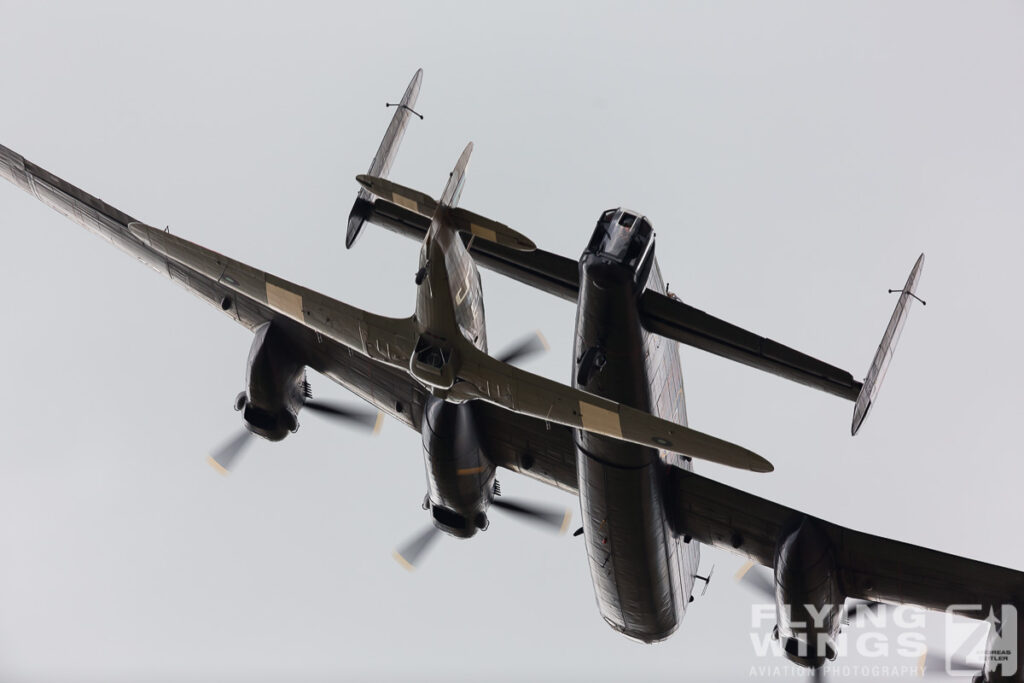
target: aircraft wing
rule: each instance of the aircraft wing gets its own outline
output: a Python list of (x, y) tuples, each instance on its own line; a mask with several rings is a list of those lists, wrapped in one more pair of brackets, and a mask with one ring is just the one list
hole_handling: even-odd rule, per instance
[[(1024, 600), (1024, 572), (1022, 572), (842, 527), (685, 470), (671, 467), (666, 492), (667, 519), (679, 535), (690, 535), (695, 541), (743, 556), (772, 569), (777, 543), (805, 519), (813, 519), (831, 543), (844, 593), (851, 598), (912, 604), (941, 611), (954, 604), (980, 606), (977, 611), (961, 610), (966, 617), (983, 618), (991, 608), (1007, 603), (1018, 605)], [(578, 487), (572, 429), (522, 417), (488, 404), (479, 404), (484, 443), (497, 465), (575, 494)]]
[(574, 495), (578, 495), (577, 456), (572, 428), (512, 412), (493, 404), (476, 400), (473, 404), (474, 414), (480, 427), (478, 431), (484, 451), (495, 465), (539, 481)]
[(1024, 572), (1017, 571), (841, 527), (684, 470), (672, 468), (666, 503), (669, 521), (678, 534), (685, 534), (702, 543), (743, 555), (769, 568), (773, 566), (775, 550), (783, 535), (793, 530), (805, 519), (812, 519), (829, 540), (838, 568), (841, 587), (847, 597), (876, 601), (915, 604), (929, 609), (943, 610), (952, 605), (979, 605), (977, 610), (957, 610), (965, 616), (984, 619), (990, 607), (997, 609), (1004, 604), (1019, 604), (1024, 597)]
[(770, 472), (774, 469), (770, 462), (748, 449), (636, 409), (522, 370), (470, 347), (459, 351), (462, 355), (458, 376), (464, 382), (457, 382), (453, 390), (525, 415), (552, 423), (580, 429), (657, 449), (663, 449), (715, 463), (756, 472)]
[[(0, 174), (46, 204), (191, 291), (250, 330), (271, 319), (286, 329), (306, 356), (306, 364), (354, 392), (378, 408), (417, 429), (421, 411), (413, 408), (423, 403), (423, 389), (406, 375), (404, 368), (416, 338), (405, 338), (410, 323), (364, 312), (221, 255), (163, 231), (145, 226), (121, 211), (88, 194), (0, 145)], [(404, 355), (400, 369), (393, 367), (394, 359)]]

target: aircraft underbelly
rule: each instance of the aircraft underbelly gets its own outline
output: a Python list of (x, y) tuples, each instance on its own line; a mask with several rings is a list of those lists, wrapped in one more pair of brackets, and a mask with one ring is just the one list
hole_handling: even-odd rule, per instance
[[(670, 463), (689, 468), (689, 462), (670, 460), (659, 451), (576, 430), (575, 434), (578, 482), (587, 553), (598, 606), (603, 618), (616, 630), (646, 643), (662, 640), (675, 631), (686, 611), (699, 558), (698, 544), (686, 544), (672, 534), (665, 517), (662, 488), (664, 472)], [(685, 406), (676, 344), (646, 333), (640, 325), (633, 282), (589, 276), (586, 266), (581, 264), (581, 282), (574, 353), (573, 382), (579, 388), (685, 424)], [(661, 286), (659, 273), (655, 267), (649, 281), (652, 286)]]

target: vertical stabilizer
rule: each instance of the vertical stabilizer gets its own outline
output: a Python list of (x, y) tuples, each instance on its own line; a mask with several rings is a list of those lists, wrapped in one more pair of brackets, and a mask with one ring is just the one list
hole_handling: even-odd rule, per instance
[(876, 399), (904, 325), (908, 316), (912, 299), (917, 299), (916, 290), (923, 268), (924, 256), (923, 252), (917, 260), (902, 290), (890, 290), (900, 292), (900, 296), (856, 401), (851, 430), (852, 435), (857, 434)]
[[(367, 175), (383, 178), (387, 177), (402, 139), (417, 100), (423, 75), (422, 69), (418, 69), (408, 86), (400, 102), (396, 105), (396, 110), (370, 167)], [(372, 200), (371, 195), (366, 189), (360, 189), (349, 216), (346, 237), (346, 248), (351, 248), (358, 236), (367, 217)]]
[(449, 178), (440, 200), (441, 207), (446, 208), (456, 208), (464, 185), (466, 168), (473, 149), (473, 143), (469, 142), (459, 158), (455, 167)]

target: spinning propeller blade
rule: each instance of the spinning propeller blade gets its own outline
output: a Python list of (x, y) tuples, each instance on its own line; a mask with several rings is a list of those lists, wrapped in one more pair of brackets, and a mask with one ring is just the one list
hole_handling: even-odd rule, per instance
[(226, 443), (211, 456), (208, 459), (208, 463), (221, 474), (226, 476), (230, 473), (231, 469), (243, 453), (245, 449), (251, 441), (252, 434), (247, 430), (243, 430)]
[[(963, 672), (979, 665), (968, 662), (966, 657), (959, 655), (948, 656), (941, 651), (927, 649), (918, 661), (918, 676), (924, 678), (936, 678), (941, 677), (950, 680), (966, 680), (963, 676)], [(950, 670), (959, 672), (958, 676), (951, 674)]]
[(313, 399), (305, 401), (304, 408), (347, 425), (373, 431), (377, 433), (383, 420), (383, 413), (357, 408), (350, 408), (338, 403)]
[(410, 571), (414, 570), (419, 559), (432, 544), (440, 532), (435, 526), (431, 525), (404, 545), (394, 551), (393, 556), (404, 568)]
[[(306, 409), (351, 427), (378, 434), (385, 414), (360, 408), (351, 408), (339, 403), (308, 398), (303, 405)], [(252, 433), (244, 429), (208, 458), (209, 464), (220, 473), (226, 476), (231, 472), (251, 440)], [(236, 400), (236, 410), (241, 410), (244, 406), (244, 391)], [(307, 383), (305, 391), (309, 391)]]
[(775, 593), (774, 580), (767, 577), (766, 573), (757, 569), (755, 561), (749, 561), (738, 571), (734, 578), (738, 582), (744, 582), (753, 588), (767, 599), (773, 601), (775, 600)]
[(855, 601), (846, 608), (844, 616), (844, 623), (849, 623), (850, 619), (856, 616), (859, 611), (863, 608), (867, 611), (872, 612), (876, 611), (882, 603), (864, 600), (866, 601)]
[(550, 346), (542, 333), (537, 330), (513, 345), (504, 349), (496, 358), (501, 361), (507, 363), (513, 363), (518, 360), (524, 359), (541, 352), (549, 350)]
[(571, 520), (571, 509), (557, 510), (534, 505), (513, 502), (500, 498), (495, 498), (492, 502), (492, 506), (501, 509), (518, 516), (527, 521), (564, 534)]

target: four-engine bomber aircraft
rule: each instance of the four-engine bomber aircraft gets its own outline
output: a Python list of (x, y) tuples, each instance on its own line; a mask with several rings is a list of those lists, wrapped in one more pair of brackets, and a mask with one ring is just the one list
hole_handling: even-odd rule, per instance
[[(235, 401), (247, 431), (273, 441), (295, 430), (302, 407), (359, 419), (359, 413), (312, 400), (305, 368), (320, 372), (422, 435), (431, 527), (398, 553), (410, 566), (439, 531), (466, 539), (487, 526), (490, 505), (559, 526), (563, 516), (502, 499), (495, 478), (498, 467), (529, 476), (579, 496), (586, 549), (600, 614), (613, 629), (646, 643), (665, 639), (678, 627), (695, 587), (701, 543), (730, 550), (772, 569), (778, 622), (775, 633), (791, 661), (818, 669), (835, 656), (845, 599), (914, 604), (939, 610), (956, 603), (958, 613), (979, 620), (1022, 602), (1024, 573), (846, 529), (694, 474), (693, 458), (765, 473), (773, 467), (749, 450), (688, 428), (678, 348), (681, 342), (854, 401), (853, 434), (860, 428), (879, 389), (920, 277), (923, 255), (915, 264), (864, 383), (853, 380), (852, 374), (693, 309), (667, 293), (654, 252), (655, 234), (647, 217), (624, 208), (604, 211), (579, 262), (543, 251), (511, 228), (458, 207), (472, 144), (466, 147), (438, 200), (386, 179), (415, 104), (423, 74), (418, 70), (396, 110), (368, 174), (357, 177), (361, 187), (349, 218), (346, 246), (351, 247), (367, 221), (421, 242), (414, 315), (396, 320), (363, 311), (144, 224), (0, 146), (0, 175), (217, 307), (254, 332), (243, 391)], [(481, 285), (476, 263), (578, 304), (571, 387), (529, 373), (509, 364), (533, 349), (529, 342), (498, 359), (488, 355)], [(1021, 671), (990, 659), (978, 680), (1023, 680)], [(245, 437), (239, 437), (212, 458), (225, 471), (233, 466)], [(989, 640), (998, 645), (998, 625)]]

